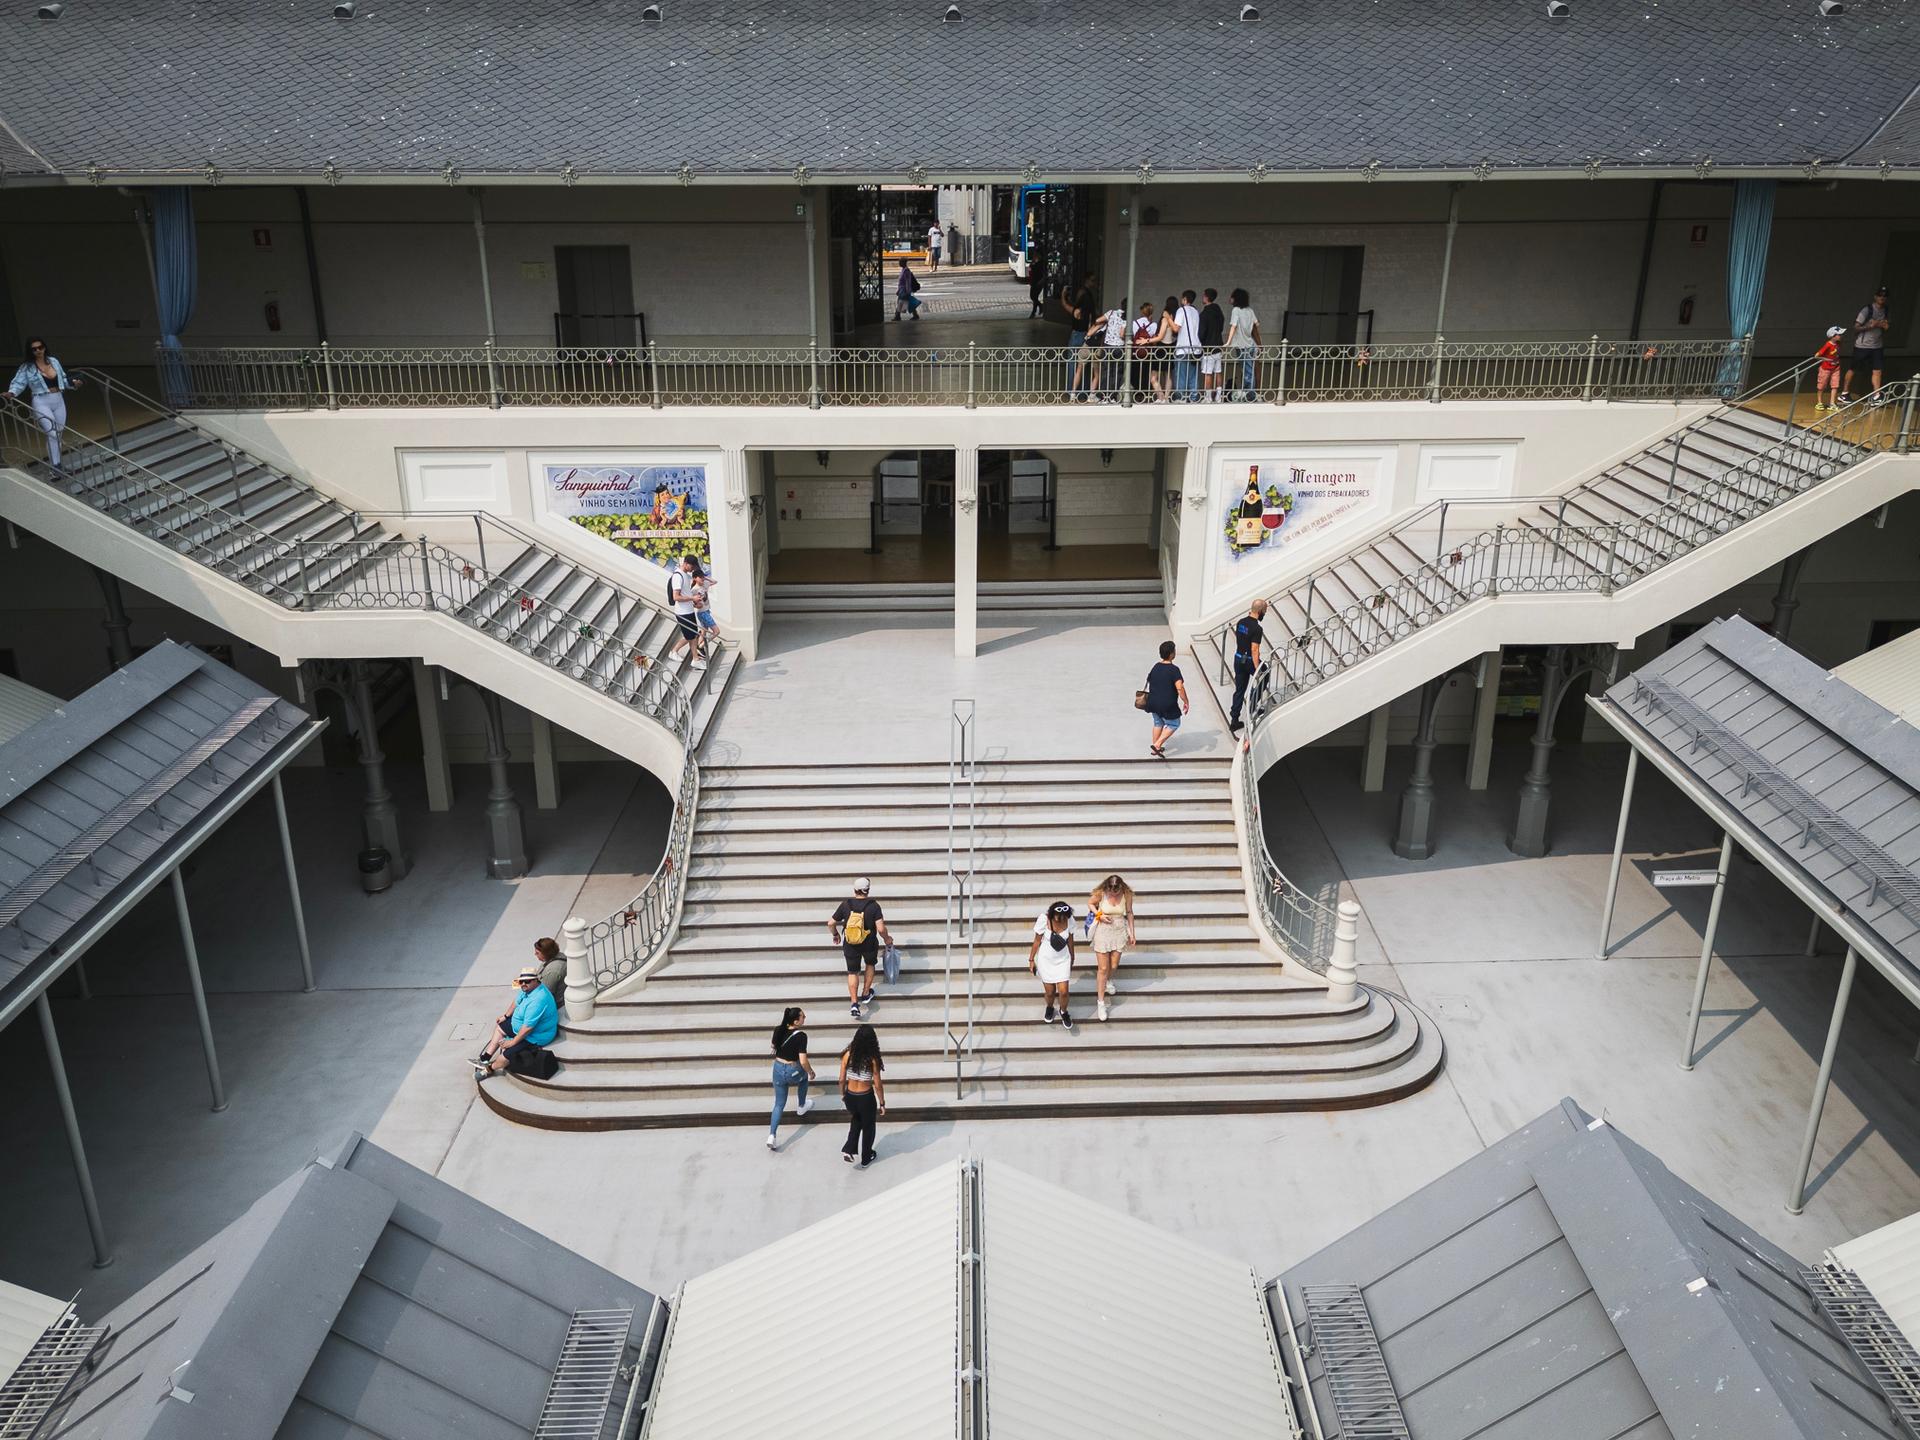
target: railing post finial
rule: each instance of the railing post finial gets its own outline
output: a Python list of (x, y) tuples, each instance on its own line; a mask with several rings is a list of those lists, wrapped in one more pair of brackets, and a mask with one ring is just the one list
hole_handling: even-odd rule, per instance
[(1354, 900), (1346, 899), (1338, 903), (1332, 948), (1326, 973), (1328, 984), (1328, 1000), (1333, 1003), (1349, 1003), (1358, 997), (1357, 948), (1360, 907)]
[(566, 1011), (568, 1020), (585, 1022), (593, 1018), (596, 1000), (596, 983), (592, 971), (586, 938), (587, 922), (576, 916), (567, 919), (562, 926), (560, 948), (566, 963)]

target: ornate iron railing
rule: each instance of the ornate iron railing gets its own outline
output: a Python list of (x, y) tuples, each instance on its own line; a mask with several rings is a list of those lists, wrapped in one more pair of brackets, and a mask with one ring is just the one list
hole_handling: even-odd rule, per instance
[(692, 745), (686, 747), (669, 833), (661, 860), (637, 894), (623, 906), (590, 926), (587, 933), (588, 956), (596, 991), (602, 992), (644, 970), (674, 935), (685, 885), (699, 789), (699, 769)]
[[(1200, 352), (1093, 345), (861, 347), (802, 345), (759, 347), (644, 346), (595, 348), (504, 345), (479, 342), (433, 346), (190, 346), (164, 354), (166, 383), (182, 408), (222, 409), (507, 406), (993, 406), (1109, 402), (1127, 406), (1199, 396)], [(1406, 344), (1291, 344), (1221, 350), (1224, 399), (1271, 404), (1335, 401), (1562, 400), (1684, 400), (1730, 393), (1750, 360), (1751, 339), (1600, 340), (1432, 342)]]
[(1243, 744), (1234, 763), (1241, 767), (1241, 821), (1255, 869), (1252, 881), (1267, 931), (1295, 961), (1321, 975), (1327, 972), (1332, 952), (1336, 910), (1294, 883), (1278, 866), (1271, 855), (1263, 829), (1259, 797), (1258, 778), (1253, 769), (1250, 744)]

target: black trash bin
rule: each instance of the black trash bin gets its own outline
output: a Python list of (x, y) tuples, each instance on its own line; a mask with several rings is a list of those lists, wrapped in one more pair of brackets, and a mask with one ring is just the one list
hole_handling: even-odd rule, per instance
[(366, 894), (373, 895), (390, 888), (392, 881), (390, 854), (383, 847), (372, 847), (358, 853), (358, 868), (363, 889)]

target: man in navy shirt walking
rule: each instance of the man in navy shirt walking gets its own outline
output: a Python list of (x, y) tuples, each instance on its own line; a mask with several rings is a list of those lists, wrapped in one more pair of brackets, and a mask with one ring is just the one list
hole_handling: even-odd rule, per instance
[(1235, 626), (1234, 689), (1229, 716), (1229, 730), (1236, 735), (1243, 727), (1241, 717), (1248, 686), (1259, 665), (1264, 634), (1261, 622), (1268, 608), (1266, 600), (1257, 598), (1253, 601), (1248, 615), (1241, 618)]

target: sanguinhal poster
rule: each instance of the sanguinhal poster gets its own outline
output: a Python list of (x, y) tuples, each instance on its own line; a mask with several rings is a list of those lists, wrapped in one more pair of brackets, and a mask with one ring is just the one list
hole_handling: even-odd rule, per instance
[(690, 553), (705, 566), (711, 562), (706, 467), (699, 464), (600, 464), (550, 464), (543, 466), (548, 513), (558, 515), (644, 559), (668, 567)]

